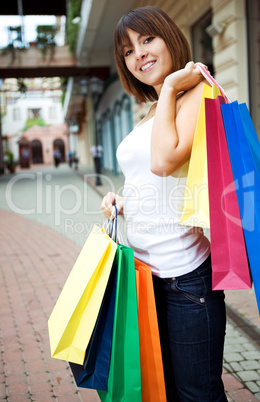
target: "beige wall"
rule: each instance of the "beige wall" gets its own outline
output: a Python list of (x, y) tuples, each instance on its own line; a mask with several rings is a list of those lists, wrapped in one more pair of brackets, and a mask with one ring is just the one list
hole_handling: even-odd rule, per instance
[(226, 23), (226, 28), (222, 34), (215, 36), (213, 42), (215, 55), (214, 56), (215, 73), (216, 78), (226, 90), (232, 100), (236, 100), (248, 103), (248, 58), (247, 39), (246, 16), (246, 9), (245, 0), (213, 0), (213, 22), (222, 22)]
[(183, 31), (190, 43), (192, 42), (191, 33), (191, 27), (197, 21), (208, 11), (212, 10), (212, 23), (225, 23), (226, 27), (223, 32), (213, 37), (213, 48), (214, 54), (213, 61), (216, 79), (224, 88), (232, 99), (248, 103), (248, 85), (247, 54), (246, 10), (245, 4), (245, 0), (184, 0), (176, 2), (168, 1), (169, 4), (175, 3), (173, 7), (165, 7), (165, 9)]

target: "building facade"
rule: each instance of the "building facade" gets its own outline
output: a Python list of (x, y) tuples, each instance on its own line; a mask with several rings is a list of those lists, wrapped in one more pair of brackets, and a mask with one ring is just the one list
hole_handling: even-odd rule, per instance
[(49, 89), (49, 84), (42, 79), (26, 79), (23, 83), (23, 91), (17, 91), (15, 87), (16, 83), (16, 79), (8, 79), (4, 81), (3, 90), (4, 95), (5, 111), (2, 121), (2, 133), (5, 140), (5, 150), (13, 153), (14, 159), (18, 161), (24, 157), (28, 159), (27, 164), (53, 163), (53, 155), (54, 149), (58, 147), (61, 153), (61, 161), (65, 161), (66, 156), (68, 152), (68, 125), (64, 123), (61, 99), (61, 93), (59, 80), (53, 80), (53, 89)]

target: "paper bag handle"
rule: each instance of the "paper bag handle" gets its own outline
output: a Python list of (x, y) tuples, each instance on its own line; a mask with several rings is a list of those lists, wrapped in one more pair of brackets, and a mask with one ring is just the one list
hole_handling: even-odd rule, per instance
[(219, 89), (223, 97), (227, 98), (229, 102), (233, 102), (232, 101), (229, 97), (225, 92), (224, 90), (217, 81), (213, 78), (209, 72), (204, 66), (202, 63), (196, 63), (196, 65), (199, 69), (201, 73), (209, 83), (211, 86), (216, 85)]

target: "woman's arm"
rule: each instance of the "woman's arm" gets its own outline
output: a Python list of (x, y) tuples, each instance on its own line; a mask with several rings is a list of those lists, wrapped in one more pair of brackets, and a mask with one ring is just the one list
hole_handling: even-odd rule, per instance
[[(202, 81), (204, 79), (199, 70), (193, 62), (189, 62), (185, 68), (174, 73), (168, 76), (165, 80), (160, 93), (153, 126), (151, 144), (151, 171), (158, 176), (169, 176), (176, 170), (189, 160), (200, 106), (203, 87)], [(176, 111), (176, 96), (182, 91), (188, 91), (179, 99), (180, 107)]]
[(124, 201), (123, 197), (120, 196), (112, 192), (109, 192), (103, 199), (101, 205), (101, 209), (105, 217), (105, 218), (109, 219), (113, 211), (113, 206), (116, 205), (117, 207), (117, 211), (118, 215), (123, 215), (123, 201)]

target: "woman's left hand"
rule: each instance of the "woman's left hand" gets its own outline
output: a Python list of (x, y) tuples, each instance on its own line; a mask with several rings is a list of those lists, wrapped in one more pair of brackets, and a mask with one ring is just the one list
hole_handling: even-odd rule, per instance
[(108, 192), (106, 196), (103, 199), (101, 205), (101, 209), (106, 219), (110, 219), (111, 215), (112, 214), (114, 210), (113, 206), (116, 205), (117, 207), (117, 211), (118, 215), (123, 215), (123, 205), (124, 201), (123, 197), (122, 197), (118, 195), (113, 192)]
[[(198, 69), (197, 63), (192, 62), (188, 62), (184, 68), (173, 73), (166, 77), (163, 86), (168, 86), (172, 88), (176, 94), (177, 94), (183, 91), (187, 91), (191, 89), (205, 79), (201, 73), (199, 67)], [(206, 65), (205, 68), (207, 68)]]
[[(199, 67), (193, 62), (189, 62), (184, 68), (173, 73), (167, 76), (162, 86), (158, 100), (152, 132), (151, 145), (151, 172), (159, 176), (169, 176), (189, 160), (200, 107), (204, 84), (204, 77), (201, 73)], [(177, 93), (186, 92), (180, 99), (177, 110)]]

